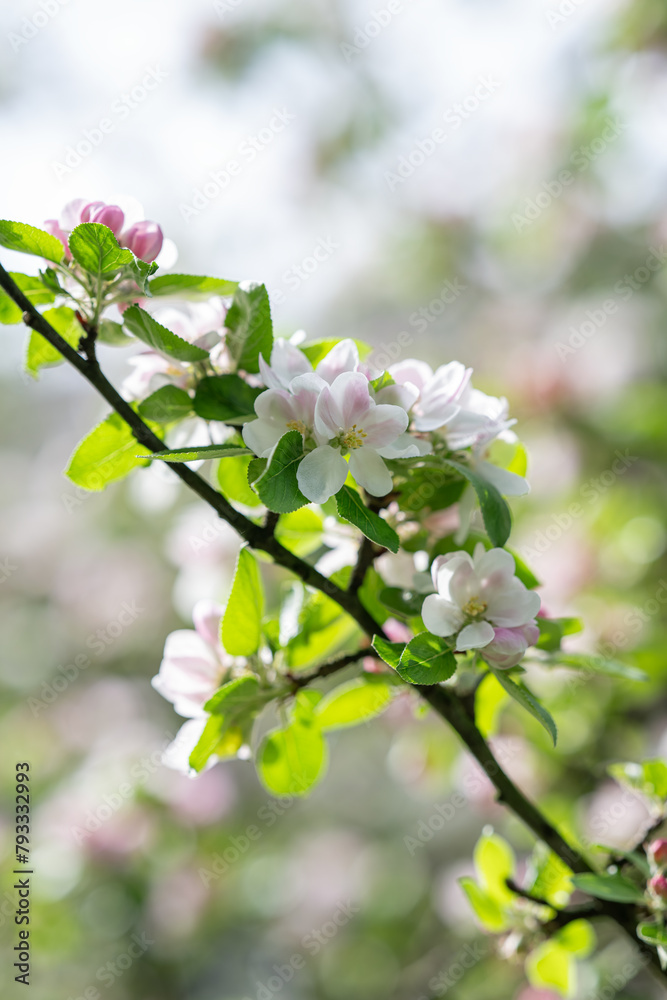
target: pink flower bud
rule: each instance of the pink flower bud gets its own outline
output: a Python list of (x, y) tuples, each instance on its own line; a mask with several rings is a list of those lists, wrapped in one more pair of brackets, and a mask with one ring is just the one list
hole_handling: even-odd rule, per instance
[(652, 842), (648, 848), (648, 855), (658, 867), (663, 868), (667, 867), (667, 839), (657, 839)]
[(81, 214), (82, 222), (87, 222), (98, 223), (107, 226), (117, 238), (124, 224), (124, 214), (118, 205), (107, 205), (101, 202), (94, 202), (86, 206)]
[(163, 234), (159, 224), (145, 220), (135, 224), (123, 233), (120, 239), (121, 244), (129, 249), (140, 259), (146, 262), (152, 262), (158, 255), (162, 247), (163, 239)]
[(534, 623), (528, 623), (521, 626), (509, 627), (494, 627), (494, 639), (483, 649), (482, 656), (493, 667), (507, 669), (518, 664), (523, 657), (528, 647), (536, 642), (539, 637), (539, 629)]
[(667, 902), (667, 879), (663, 874), (659, 873), (651, 877), (648, 884), (653, 895), (664, 902)]

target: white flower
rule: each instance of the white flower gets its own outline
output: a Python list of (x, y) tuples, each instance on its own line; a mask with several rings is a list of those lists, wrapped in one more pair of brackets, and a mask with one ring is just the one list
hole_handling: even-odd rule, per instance
[(339, 374), (358, 370), (360, 361), (357, 347), (352, 339), (344, 339), (334, 346), (315, 368), (303, 352), (290, 340), (275, 338), (269, 365), (260, 354), (259, 362), (260, 372), (264, 383), (268, 388), (279, 389), (288, 389), (293, 379), (300, 375), (315, 373), (328, 384), (332, 383)]
[[(370, 384), (362, 372), (345, 372), (337, 377), (330, 386), (323, 382), (315, 405), (314, 426), (317, 447), (306, 455), (297, 469), (298, 485), (304, 495), (313, 502), (322, 503), (341, 489), (350, 470), (358, 484), (373, 496), (384, 496), (392, 490), (392, 478), (382, 457), (393, 457), (392, 447), (407, 428), (409, 417), (403, 408), (388, 404), (377, 404), (371, 395)], [(349, 455), (349, 469), (346, 459)]]
[[(467, 387), (472, 371), (457, 361), (441, 366), (434, 372), (429, 365), (424, 362), (411, 359), (389, 367), (389, 373), (397, 384), (396, 388), (408, 389), (412, 395), (411, 412), (414, 429), (421, 432), (434, 431), (449, 423), (461, 411), (460, 399)], [(382, 401), (402, 403), (399, 398), (390, 398), (394, 386), (389, 386), (378, 394)]]
[(163, 658), (158, 673), (151, 682), (155, 690), (174, 705), (175, 711), (182, 716), (193, 718), (205, 716), (204, 705), (221, 685), (224, 676), (242, 661), (226, 653), (219, 640), (220, 623), (224, 608), (210, 601), (199, 601), (193, 612), (194, 630), (186, 629), (173, 631), (166, 639)]
[(269, 389), (258, 396), (255, 402), (255, 410), (258, 419), (245, 423), (242, 433), (244, 441), (259, 457), (268, 457), (280, 438), (289, 430), (297, 430), (301, 432), (305, 442), (314, 437), (315, 409), (318, 398), (326, 383), (316, 375), (311, 373), (295, 377), (290, 383), (291, 391), (280, 388)]
[(432, 566), (432, 577), (437, 593), (428, 596), (423, 603), (422, 616), (427, 629), (434, 634), (444, 637), (456, 636), (455, 649), (462, 650), (485, 648), (496, 638), (495, 628), (507, 629), (530, 624), (535, 625), (534, 619), (540, 607), (540, 597), (533, 591), (528, 590), (515, 575), (515, 561), (505, 549), (496, 548), (486, 551), (480, 542), (475, 549), (473, 557), (462, 551), (437, 557)]

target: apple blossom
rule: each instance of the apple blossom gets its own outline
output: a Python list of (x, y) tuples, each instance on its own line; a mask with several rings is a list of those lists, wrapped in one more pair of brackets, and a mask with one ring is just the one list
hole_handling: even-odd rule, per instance
[[(427, 363), (411, 359), (391, 366), (388, 370), (398, 387), (407, 387), (414, 395), (411, 410), (412, 421), (415, 430), (423, 432), (435, 431), (449, 423), (460, 411), (459, 400), (469, 382), (473, 370), (456, 361), (439, 367), (434, 373)], [(390, 386), (381, 391), (383, 401), (394, 401), (389, 398), (394, 387)]]
[(297, 482), (303, 494), (313, 502), (322, 503), (341, 489), (350, 471), (360, 486), (373, 496), (383, 496), (391, 491), (394, 483), (382, 457), (392, 457), (392, 447), (407, 428), (409, 416), (402, 408), (388, 404), (377, 404), (372, 397), (368, 380), (362, 372), (345, 372), (336, 377), (330, 386), (323, 382), (315, 404), (314, 421), (317, 446), (304, 457), (297, 470)]
[(269, 365), (260, 354), (259, 365), (262, 379), (267, 388), (280, 389), (289, 389), (292, 381), (296, 376), (314, 373), (327, 383), (331, 384), (339, 374), (359, 370), (360, 361), (357, 347), (353, 340), (345, 339), (336, 344), (318, 364), (315, 369), (307, 357), (291, 339), (278, 338), (274, 341)]
[[(455, 648), (461, 651), (488, 647), (496, 638), (496, 629), (512, 629), (520, 626), (535, 625), (534, 618), (540, 607), (540, 597), (533, 591), (529, 591), (515, 575), (515, 561), (506, 550), (498, 548), (487, 550), (479, 542), (472, 557), (464, 550), (437, 557), (432, 564), (432, 577), (437, 593), (429, 595), (424, 601), (422, 615), (426, 628), (433, 633), (442, 637), (456, 636)], [(498, 639), (498, 652), (508, 645), (508, 637), (502, 634)], [(530, 639), (531, 632), (523, 637)]]
[(490, 665), (497, 668), (507, 669), (518, 664), (523, 657), (528, 647), (535, 644), (540, 636), (538, 625), (531, 623), (522, 625), (509, 628), (498, 627), (494, 629), (494, 637), (490, 643), (484, 647), (484, 659)]
[(119, 241), (121, 245), (131, 250), (137, 257), (146, 262), (153, 262), (160, 252), (163, 242), (163, 233), (161, 227), (155, 222), (144, 220), (134, 224), (121, 235)]
[(315, 442), (315, 408), (319, 395), (326, 383), (316, 374), (304, 374), (294, 377), (290, 384), (291, 391), (280, 388), (269, 389), (259, 395), (255, 402), (255, 411), (257, 419), (246, 423), (242, 431), (244, 442), (260, 457), (268, 457), (282, 436), (290, 430), (299, 430), (303, 436), (305, 445)]
[(649, 846), (647, 850), (648, 855), (657, 867), (662, 868), (667, 867), (667, 840), (661, 838), (653, 841)]
[(188, 718), (196, 718), (205, 714), (203, 706), (221, 685), (224, 677), (243, 661), (226, 653), (218, 639), (221, 617), (225, 609), (210, 601), (199, 601), (193, 611), (194, 630), (186, 629), (173, 631), (166, 639), (163, 658), (158, 673), (151, 682), (156, 691), (173, 704), (177, 713)]

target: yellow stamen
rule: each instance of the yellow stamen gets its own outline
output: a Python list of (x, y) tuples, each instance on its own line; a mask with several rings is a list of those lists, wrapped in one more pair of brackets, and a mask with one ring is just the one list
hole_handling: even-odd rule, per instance
[(307, 429), (303, 421), (297, 420), (289, 421), (286, 426), (291, 430), (295, 430), (300, 432), (304, 437), (307, 433)]
[(474, 618), (481, 616), (486, 611), (488, 606), (486, 602), (480, 601), (479, 597), (472, 597), (461, 610), (469, 617)]
[(342, 438), (341, 441), (342, 446), (350, 450), (355, 450), (363, 446), (363, 441), (367, 436), (366, 432), (359, 428), (359, 430), (355, 423), (345, 434)]

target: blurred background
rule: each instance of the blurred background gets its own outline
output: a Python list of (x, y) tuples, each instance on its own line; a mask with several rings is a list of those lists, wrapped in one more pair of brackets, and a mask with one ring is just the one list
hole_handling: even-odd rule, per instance
[[(665, 530), (667, 218), (667, 10), (661, 0), (376, 0), (359, 4), (337, 0), (136, 0), (96, 6), (77, 0), (26, 0), (0, 7), (1, 215), (40, 226), (72, 198), (139, 203), (171, 241), (165, 264), (190, 273), (266, 282), (278, 333), (362, 338), (392, 359), (415, 354), (437, 365), (455, 358), (475, 367), (477, 386), (508, 397), (530, 457), (531, 496), (514, 501), (514, 544), (543, 582), (544, 605), (551, 614), (579, 614), (587, 627), (571, 648), (603, 651), (647, 670), (649, 684), (591, 679), (574, 687), (567, 671), (531, 672), (530, 683), (552, 709), (561, 733), (556, 753), (533, 723), (503, 706), (496, 740), (516, 781), (579, 837), (623, 847), (641, 836), (647, 807), (607, 778), (607, 764), (667, 752)], [(201, 596), (225, 600), (238, 543), (162, 471), (141, 472), (101, 494), (85, 494), (61, 474), (75, 445), (105, 411), (85, 384), (64, 367), (43, 371), (37, 383), (23, 374), (24, 331), (2, 327), (0, 412), (1, 775), (6, 807), (0, 817), (3, 872), (0, 935), (13, 946), (13, 780), (15, 760), (30, 760), (34, 793), (33, 1000), (268, 1000), (269, 996), (331, 1000), (420, 1000), (449, 992), (462, 1000), (530, 999), (520, 963), (503, 962), (477, 930), (455, 878), (472, 871), (471, 847), (485, 825), (499, 829), (525, 858), (531, 838), (499, 808), (446, 727), (401, 698), (380, 722), (335, 736), (330, 774), (309, 800), (271, 803), (247, 762), (222, 763), (194, 782), (158, 765), (159, 753), (181, 721), (149, 685), (169, 630), (190, 625), (192, 604)], [(600, 953), (580, 971), (579, 998), (603, 988), (625, 955), (603, 927)], [(102, 359), (117, 382), (129, 372), (128, 352), (105, 348)], [(642, 975), (620, 990), (618, 997), (659, 996)], [(438, 830), (438, 814), (458, 791), (466, 803)], [(8, 962), (2, 964), (2, 996), (20, 995)], [(4, 265), (28, 271), (38, 264), (3, 250)]]

